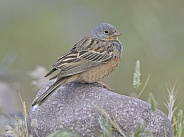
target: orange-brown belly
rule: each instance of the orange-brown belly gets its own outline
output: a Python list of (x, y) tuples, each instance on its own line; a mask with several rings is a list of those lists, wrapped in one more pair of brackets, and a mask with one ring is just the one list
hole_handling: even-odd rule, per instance
[(93, 68), (92, 69), (82, 73), (79, 75), (78, 76), (78, 80), (79, 80), (91, 83), (94, 82), (96, 82), (102, 79), (107, 76), (119, 65), (120, 61), (119, 59), (115, 58), (113, 59), (107, 63), (105, 64), (103, 64)]

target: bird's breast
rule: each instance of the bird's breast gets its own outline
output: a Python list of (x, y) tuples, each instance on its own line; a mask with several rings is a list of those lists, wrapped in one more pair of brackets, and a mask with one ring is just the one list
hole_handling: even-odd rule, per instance
[(96, 82), (104, 78), (105, 77), (106, 77), (118, 66), (120, 62), (120, 58), (114, 57), (116, 58), (114, 58), (108, 62), (104, 64), (102, 64), (96, 67), (92, 68), (89, 70), (80, 74), (78, 77), (78, 80), (87, 82), (92, 83), (92, 82)]
[(113, 43), (120, 54), (122, 53), (123, 49), (123, 47), (120, 41), (114, 41)]

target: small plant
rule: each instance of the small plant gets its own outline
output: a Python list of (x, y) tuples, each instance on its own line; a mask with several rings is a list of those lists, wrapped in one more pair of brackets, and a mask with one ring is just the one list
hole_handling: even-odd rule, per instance
[(168, 99), (166, 99), (166, 104), (165, 105), (168, 111), (168, 118), (171, 122), (172, 120), (172, 118), (174, 114), (177, 107), (174, 107), (174, 106), (176, 99), (178, 89), (177, 91), (176, 86), (176, 81), (173, 86), (169, 85), (166, 84), (167, 89), (168, 93)]
[(152, 93), (150, 93), (149, 96), (149, 98), (151, 106), (151, 110), (154, 111), (155, 111), (157, 104), (157, 103)]
[(15, 125), (13, 126), (8, 125), (6, 126), (5, 127), (6, 132), (5, 133), (6, 136), (19, 137), (27, 137), (23, 135), (25, 135), (25, 131), (24, 127), (25, 127), (24, 123), (21, 119), (16, 116), (15, 117)]
[(173, 116), (173, 129), (174, 137), (183, 137), (184, 124), (183, 117), (183, 110), (179, 110), (177, 114), (177, 116)]
[(141, 124), (138, 124), (137, 128), (135, 129), (131, 136), (132, 137), (139, 137), (143, 136), (148, 137), (153, 137), (150, 132), (149, 130), (145, 130), (145, 126), (143, 122), (143, 124), (139, 123)]
[(102, 137), (111, 137), (112, 135), (112, 128), (114, 128), (114, 130), (118, 131), (122, 137), (126, 137), (126, 136), (123, 132), (119, 126), (116, 122), (112, 120), (108, 113), (102, 108), (101, 107), (97, 107), (100, 112), (102, 115), (99, 115), (98, 122), (101, 128), (102, 133)]
[(138, 90), (141, 84), (140, 81), (140, 75), (141, 77), (140, 68), (140, 61), (138, 60), (136, 61), (135, 70), (133, 76), (133, 85), (136, 91)]
[[(138, 91), (141, 85), (141, 77), (140, 66), (140, 62), (138, 59), (136, 62), (135, 69), (133, 75), (133, 85), (136, 91)], [(150, 74), (149, 74), (145, 83), (143, 87), (140, 91), (138, 95), (135, 97), (139, 98), (145, 89), (148, 83), (150, 76)]]
[(100, 129), (102, 130), (100, 130), (102, 134), (101, 133), (101, 137), (111, 137), (112, 135), (112, 125), (106, 117), (105, 119), (102, 115), (98, 115), (98, 122), (100, 126)]
[(47, 136), (48, 137), (80, 137), (78, 134), (71, 131), (56, 131)]
[(20, 93), (19, 92), (20, 99), (22, 103), (23, 113), (24, 119), (18, 118), (20, 117), (15, 116), (15, 124), (16, 125), (12, 126), (9, 125), (5, 126), (6, 133), (5, 131), (5, 136), (18, 137), (30, 137), (31, 135), (29, 136), (28, 132), (27, 121), (27, 114), (25, 101), (22, 100)]
[(177, 81), (175, 81), (173, 85), (169, 84), (170, 85), (166, 84), (166, 85), (168, 93), (168, 99), (167, 97), (165, 105), (168, 111), (168, 118), (171, 122), (172, 120), (173, 126), (172, 124), (173, 128), (173, 131), (174, 137), (183, 137), (184, 124), (183, 115), (183, 110), (179, 110), (176, 117), (175, 115), (174, 115), (177, 108), (178, 107), (174, 107), (175, 105), (176, 100), (178, 91), (178, 89), (176, 85)]

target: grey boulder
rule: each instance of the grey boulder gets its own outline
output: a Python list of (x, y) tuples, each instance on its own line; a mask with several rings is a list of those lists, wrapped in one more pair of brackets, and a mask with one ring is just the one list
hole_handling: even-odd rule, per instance
[[(40, 106), (36, 105), (30, 108), (28, 116), (28, 127), (29, 133), (36, 137), (44, 137), (55, 131), (69, 131), (73, 132), (75, 137), (75, 133), (79, 134), (79, 136), (90, 137), (95, 137), (104, 136), (104, 129), (107, 125), (102, 126), (105, 121), (111, 124), (113, 129), (110, 136), (115, 137), (122, 137), (124, 133), (125, 137), (133, 137), (136, 132), (140, 132), (139, 136), (142, 137), (152, 136), (155, 137), (172, 137), (172, 127), (170, 122), (165, 114), (159, 110), (152, 111), (150, 104), (146, 102), (139, 99), (118, 94), (114, 92), (110, 91), (96, 83), (92, 84), (85, 84), (74, 82), (69, 84), (68, 84), (61, 87), (45, 102)], [(53, 82), (50, 83), (41, 88), (37, 95), (35, 99), (39, 97)]]

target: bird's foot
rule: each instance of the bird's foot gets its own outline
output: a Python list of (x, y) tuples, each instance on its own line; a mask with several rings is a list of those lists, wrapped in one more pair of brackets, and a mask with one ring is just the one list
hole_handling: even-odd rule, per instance
[(108, 85), (102, 82), (98, 81), (99, 82), (94, 82), (96, 83), (101, 87), (106, 88), (106, 89), (111, 91), (115, 91), (115, 90), (109, 87), (108, 86)]

